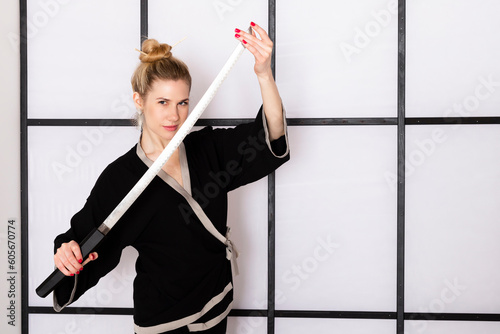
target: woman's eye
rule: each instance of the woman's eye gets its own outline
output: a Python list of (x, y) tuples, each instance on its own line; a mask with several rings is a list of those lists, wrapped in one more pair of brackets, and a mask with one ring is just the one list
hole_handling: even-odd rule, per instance
[(188, 102), (187, 101), (183, 101), (178, 104), (182, 106), (187, 106), (188, 104)]
[(166, 104), (166, 101), (159, 101), (159, 104), (163, 104), (162, 105)]

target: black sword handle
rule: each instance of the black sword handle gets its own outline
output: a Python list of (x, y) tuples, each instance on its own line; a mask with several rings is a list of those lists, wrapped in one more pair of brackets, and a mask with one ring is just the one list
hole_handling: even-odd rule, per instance
[[(97, 247), (101, 243), (105, 236), (99, 229), (95, 228), (90, 232), (80, 244), (81, 254), (82, 252), (83, 259), (87, 258), (89, 254), (93, 252)], [(51, 275), (42, 283), (40, 285), (36, 290), (37, 295), (44, 298), (52, 292), (62, 281), (66, 276), (59, 269), (55, 269)]]

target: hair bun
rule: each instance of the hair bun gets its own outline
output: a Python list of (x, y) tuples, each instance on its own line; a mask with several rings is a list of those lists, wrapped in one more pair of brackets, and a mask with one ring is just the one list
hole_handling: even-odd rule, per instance
[(148, 39), (143, 42), (142, 47), (142, 51), (139, 57), (142, 63), (151, 63), (161, 59), (170, 58), (172, 55), (171, 51), (172, 47), (167, 44), (160, 44), (157, 40), (153, 39)]

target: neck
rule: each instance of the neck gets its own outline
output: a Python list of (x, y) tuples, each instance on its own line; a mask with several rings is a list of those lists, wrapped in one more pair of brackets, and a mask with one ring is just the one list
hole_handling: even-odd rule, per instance
[(140, 143), (143, 150), (147, 155), (155, 155), (155, 153), (160, 154), (168, 144), (169, 144), (170, 140), (166, 140), (144, 129), (141, 135)]

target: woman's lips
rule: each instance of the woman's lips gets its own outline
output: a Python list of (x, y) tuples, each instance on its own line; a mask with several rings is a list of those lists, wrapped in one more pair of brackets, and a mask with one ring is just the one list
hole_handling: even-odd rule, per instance
[(173, 125), (171, 126), (163, 126), (164, 129), (168, 131), (176, 131), (178, 127), (177, 125)]

